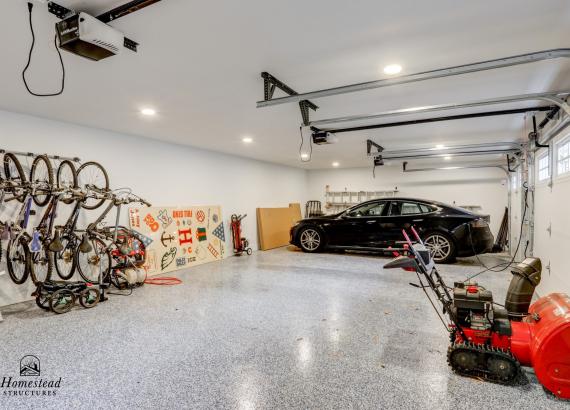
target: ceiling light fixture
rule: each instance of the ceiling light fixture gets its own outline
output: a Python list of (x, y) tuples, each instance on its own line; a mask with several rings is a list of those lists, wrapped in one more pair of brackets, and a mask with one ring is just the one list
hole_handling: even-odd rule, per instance
[(152, 116), (156, 115), (156, 110), (152, 108), (144, 108), (140, 110), (141, 114), (145, 115), (146, 116)]
[(444, 160), (448, 161), (452, 159), (452, 157), (450, 156), (446, 156), (445, 155)]
[(439, 150), (447, 148), (446, 147), (446, 146), (442, 144), (439, 144), (434, 147)]
[(244, 137), (242, 138), (242, 142), (243, 142), (247, 144), (251, 143), (253, 142), (253, 138), (249, 137)]
[(386, 66), (385, 66), (383, 70), (385, 74), (390, 75), (394, 75), (400, 73), (402, 70), (402, 66), (401, 66), (397, 64), (391, 64)]
[(333, 162), (332, 165), (334, 167), (339, 167), (340, 163), (339, 165), (339, 162)]
[(301, 159), (307, 159), (309, 158), (309, 154), (305, 153), (303, 153), (300, 155)]

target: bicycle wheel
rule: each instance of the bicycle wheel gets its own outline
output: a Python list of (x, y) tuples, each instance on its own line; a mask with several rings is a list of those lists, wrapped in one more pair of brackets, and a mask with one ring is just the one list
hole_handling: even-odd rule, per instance
[(35, 300), (38, 307), (45, 310), (50, 310), (50, 309), (49, 305), (50, 299), (49, 293), (45, 292), (41, 290), (37, 290), (37, 294)]
[(10, 277), (15, 284), (23, 284), (27, 279), (30, 273), (30, 254), (27, 240), (23, 234), (22, 234), (9, 241), (6, 254), (7, 258), (7, 269)]
[(104, 242), (96, 238), (90, 240), (92, 248), (89, 252), (84, 253), (79, 250), (79, 247), (76, 248), (75, 255), (77, 262), (77, 268), (80, 275), (86, 282), (93, 283), (98, 283), (101, 277), (105, 283), (107, 281), (111, 268), (111, 256)]
[(51, 309), (54, 313), (61, 314), (69, 312), (75, 304), (75, 295), (71, 290), (67, 289), (60, 289), (53, 293), (50, 300), (49, 305)]
[[(17, 184), (22, 185), (26, 182), (26, 177), (20, 162), (14, 154), (10, 153), (6, 153), (4, 156), (4, 173), (6, 181), (10, 181)], [(7, 189), (7, 192), (11, 192), (14, 196), (19, 202), (24, 202), (25, 194), (16, 195), (14, 190)]]
[(55, 269), (59, 277), (64, 280), (69, 280), (74, 274), (76, 270), (77, 263), (77, 259), (75, 258), (75, 254), (77, 246), (77, 240), (68, 236), (64, 236), (60, 239), (63, 245), (63, 251), (53, 253)]
[(98, 289), (93, 287), (89, 287), (80, 293), (79, 298), (79, 303), (85, 308), (91, 308), (95, 307), (98, 303), (100, 298), (100, 293)]
[(47, 282), (50, 278), (53, 270), (53, 266), (52, 253), (46, 247), (42, 245), (40, 252), (30, 252), (30, 272), (32, 279), (33, 283)]
[(50, 192), (54, 185), (53, 168), (49, 159), (46, 155), (38, 155), (34, 160), (30, 172), (30, 182), (36, 185), (36, 189), (40, 192), (32, 196), (34, 201), (38, 206), (45, 206), (48, 202), (50, 198)]
[[(109, 179), (106, 170), (99, 163), (90, 161), (83, 164), (77, 169), (78, 186), (82, 189), (86, 189), (87, 185), (92, 186), (99, 190), (109, 190)], [(88, 198), (82, 205), (83, 208), (91, 210), (96, 209), (102, 205), (105, 201), (104, 199)]]
[[(75, 189), (78, 187), (77, 172), (73, 163), (68, 160), (63, 160), (60, 164), (57, 170), (56, 177), (56, 184), (59, 189), (64, 189), (68, 188)], [(63, 203), (70, 204), (75, 200), (65, 197), (61, 199)]]

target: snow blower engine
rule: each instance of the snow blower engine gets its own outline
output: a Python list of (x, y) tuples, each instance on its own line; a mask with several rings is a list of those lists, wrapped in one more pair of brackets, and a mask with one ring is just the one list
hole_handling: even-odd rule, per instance
[(411, 228), (417, 243), (413, 243), (404, 229), (403, 234), (408, 244), (410, 256), (399, 256), (385, 265), (384, 268), (402, 268), (409, 271), (416, 271), (420, 286), (431, 301), (426, 289), (430, 288), (443, 307), (445, 318), (435, 309), (450, 333), (451, 341), (447, 355), (449, 365), (457, 373), (464, 376), (481, 378), (488, 381), (504, 384), (515, 384), (519, 379), (521, 366), (532, 367), (540, 383), (549, 391), (559, 398), (570, 399), (570, 298), (567, 294), (554, 293), (540, 298), (530, 305), (536, 286), (540, 283), (542, 266), (539, 258), (527, 258), (512, 269), (513, 276), (507, 294), (505, 308), (499, 307), (493, 301), (492, 293), (476, 283), (456, 282), (452, 291), (446, 286), (435, 265), (429, 251), (424, 245), (414, 228)]

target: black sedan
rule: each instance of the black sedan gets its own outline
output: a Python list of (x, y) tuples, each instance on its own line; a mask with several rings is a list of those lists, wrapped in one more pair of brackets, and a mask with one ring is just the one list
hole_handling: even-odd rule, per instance
[(443, 263), (453, 262), (457, 256), (468, 256), (488, 252), (492, 249), (494, 239), (489, 227), (489, 217), (476, 214), (461, 208), (433, 201), (405, 198), (391, 198), (367, 201), (338, 214), (304, 219), (291, 228), (291, 238), (290, 243), (299, 247), (306, 252), (316, 252), (328, 249), (379, 251), (403, 249), (404, 240), (402, 230), (414, 226), (432, 253), (436, 262)]

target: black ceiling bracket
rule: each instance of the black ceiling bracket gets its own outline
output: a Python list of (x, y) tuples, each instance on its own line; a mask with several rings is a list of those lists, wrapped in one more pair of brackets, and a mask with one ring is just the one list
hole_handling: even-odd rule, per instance
[(130, 1), (123, 5), (117, 7), (96, 17), (97, 19), (105, 23), (108, 23), (112, 21), (137, 11), (160, 1), (161, 0), (133, 0), (135, 1)]
[(136, 42), (125, 37), (124, 40), (124, 47), (132, 51), (137, 52), (137, 48), (139, 44), (139, 43)]
[(515, 161), (517, 161), (513, 158), (511, 158), (507, 153), (506, 159), (507, 157), (507, 168), (510, 173), (514, 173), (517, 171), (513, 169), (511, 169), (511, 159)]
[(538, 148), (549, 148), (549, 144), (541, 144), (539, 141), (539, 137), (535, 115), (534, 114), (532, 118), (533, 124), (533, 130), (528, 136), (530, 141), (533, 142), (535, 147)]
[[(289, 96), (298, 94), (297, 92), (267, 72), (262, 72), (261, 75), (264, 81), (264, 100), (269, 101), (273, 99), (275, 89), (277, 88), (289, 95)], [(303, 125), (307, 126), (310, 122), (310, 113), (309, 109), (316, 111), (319, 107), (315, 105), (315, 104), (308, 100), (302, 100), (298, 102), (303, 122)]]
[(48, 11), (52, 14), (53, 14), (60, 19), (64, 19), (72, 15), (76, 14), (76, 12), (63, 6), (51, 1), (49, 1), (48, 4)]
[(307, 126), (308, 125), (310, 121), (310, 117), (308, 101), (304, 100), (299, 102), (299, 107), (301, 112), (303, 123), (303, 125)]
[(372, 148), (376, 148), (378, 154), (383, 153), (381, 152), (385, 149), (383, 147), (373, 141), (369, 139), (367, 141), (367, 153), (369, 156), (372, 152)]
[[(384, 150), (384, 148), (370, 139), (366, 140), (367, 146), (367, 155), (373, 157), (373, 160), (374, 166), (380, 166), (384, 165), (382, 154)], [(373, 149), (376, 149), (376, 151), (372, 153)]]

